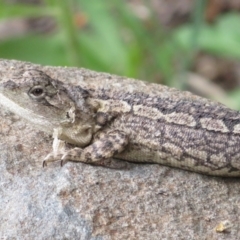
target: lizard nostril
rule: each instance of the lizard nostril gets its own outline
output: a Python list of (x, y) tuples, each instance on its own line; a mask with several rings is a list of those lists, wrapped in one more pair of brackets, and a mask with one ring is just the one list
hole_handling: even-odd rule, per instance
[(7, 89), (13, 90), (18, 88), (18, 83), (17, 85), (14, 81), (10, 80), (5, 82), (4, 83), (3, 81), (2, 86)]

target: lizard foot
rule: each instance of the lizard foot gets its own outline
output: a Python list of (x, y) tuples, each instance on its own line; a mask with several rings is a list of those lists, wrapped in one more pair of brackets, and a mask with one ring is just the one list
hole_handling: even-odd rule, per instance
[(61, 153), (57, 154), (52, 152), (53, 153), (49, 153), (44, 159), (42, 165), (44, 167), (46, 167), (48, 162), (52, 162), (57, 161), (61, 159), (63, 154)]

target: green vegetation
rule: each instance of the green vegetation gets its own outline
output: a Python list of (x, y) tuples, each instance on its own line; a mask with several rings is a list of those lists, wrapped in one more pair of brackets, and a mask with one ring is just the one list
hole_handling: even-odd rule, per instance
[(48, 65), (79, 66), (99, 71), (103, 71), (162, 83), (173, 86), (182, 85), (172, 81), (174, 75), (190, 68), (195, 55), (200, 50), (224, 57), (240, 59), (240, 27), (239, 29), (240, 15), (233, 13), (221, 16), (214, 25), (207, 25), (202, 19), (205, 1), (196, 1), (192, 24), (187, 24), (169, 31), (163, 29), (153, 9), (150, 13), (150, 17), (146, 20), (140, 20), (130, 9), (125, 2), (116, 0), (94, 1), (77, 0), (73, 1), (57, 0), (45, 0), (45, 6), (17, 4), (8, 4), (0, 1), (0, 20), (19, 17), (53, 16), (58, 24), (58, 28), (54, 33), (44, 34), (30, 34), (0, 41), (0, 58), (17, 59)]

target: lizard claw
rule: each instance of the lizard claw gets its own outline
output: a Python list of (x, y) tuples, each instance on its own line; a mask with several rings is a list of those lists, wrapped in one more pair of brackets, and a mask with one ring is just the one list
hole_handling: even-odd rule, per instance
[(61, 159), (61, 167), (65, 164), (66, 164), (68, 160), (67, 159), (67, 154), (64, 154)]
[(45, 167), (47, 167), (47, 163), (45, 159), (42, 164), (43, 169)]
[[(42, 164), (43, 167), (46, 167), (47, 166), (47, 162), (52, 162), (57, 161), (62, 158), (62, 154), (61, 153), (57, 154), (51, 153), (47, 155), (44, 159), (44, 160)], [(61, 165), (62, 167), (62, 162)]]
[(67, 162), (67, 160), (61, 160), (61, 167), (63, 167)]

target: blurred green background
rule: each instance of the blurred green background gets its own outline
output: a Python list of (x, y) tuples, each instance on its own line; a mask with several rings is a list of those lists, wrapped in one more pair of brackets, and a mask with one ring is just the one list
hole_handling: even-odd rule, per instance
[[(188, 11), (182, 13), (183, 17), (178, 19), (180, 13), (172, 11), (171, 20), (164, 22), (164, 13), (169, 16), (171, 12), (161, 12), (161, 4), (157, 4), (152, 1), (126, 1), (112, 0), (96, 1), (76, 0), (68, 1), (64, 0), (26, 1), (0, 0), (0, 58), (24, 60), (45, 65), (66, 66), (75, 66), (137, 78), (152, 82), (156, 82), (183, 89), (188, 89), (188, 73), (194, 73), (206, 80), (205, 82), (218, 86), (220, 93), (202, 94), (216, 99), (240, 110), (240, 94), (239, 90), (240, 80), (237, 71), (240, 58), (240, 17), (239, 10), (236, 6), (223, 13), (219, 10), (218, 15), (211, 14), (210, 7), (211, 1), (198, 0), (193, 1)], [(204, 75), (199, 68), (199, 61), (202, 65), (202, 54), (207, 59), (204, 64), (206, 70), (210, 60), (215, 63), (215, 71), (219, 71), (214, 75)], [(228, 63), (233, 69), (233, 73), (229, 72)], [(198, 78), (193, 78), (193, 83)]]

